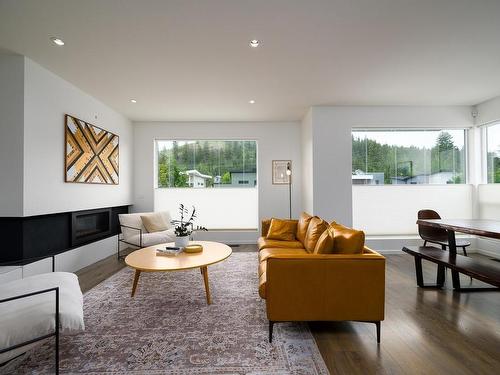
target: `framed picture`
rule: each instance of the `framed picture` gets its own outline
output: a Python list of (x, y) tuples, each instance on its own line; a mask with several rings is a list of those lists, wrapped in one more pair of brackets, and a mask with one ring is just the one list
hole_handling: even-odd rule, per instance
[(273, 160), (272, 163), (272, 184), (280, 185), (283, 184), (289, 184), (292, 176), (287, 174), (287, 166), (289, 165), (291, 170), (291, 160)]
[(119, 182), (119, 138), (117, 135), (70, 115), (65, 115), (65, 181), (73, 183), (104, 184), (117, 185)]

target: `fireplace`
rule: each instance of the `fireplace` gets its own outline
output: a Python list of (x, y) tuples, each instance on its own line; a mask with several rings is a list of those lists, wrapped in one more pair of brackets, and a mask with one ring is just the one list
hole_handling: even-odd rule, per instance
[(108, 236), (111, 232), (111, 209), (108, 208), (102, 209), (82, 211), (72, 213), (72, 227), (71, 240), (72, 246), (90, 242), (96, 239)]

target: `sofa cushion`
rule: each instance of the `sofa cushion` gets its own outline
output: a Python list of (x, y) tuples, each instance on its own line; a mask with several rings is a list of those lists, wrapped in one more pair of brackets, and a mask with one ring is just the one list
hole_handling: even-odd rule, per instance
[(317, 243), (313, 252), (315, 254), (329, 254), (333, 253), (334, 247), (334, 231), (332, 227), (328, 226), (327, 228), (318, 239)]
[(285, 241), (291, 241), (296, 240), (295, 234), (297, 230), (297, 221), (293, 220), (285, 220), (273, 218), (270, 225), (266, 238), (269, 239)]
[(259, 262), (261, 262), (267, 260), (270, 256), (277, 255), (288, 255), (307, 254), (306, 250), (304, 249), (282, 248), (268, 248), (261, 250), (259, 253)]
[(306, 242), (305, 241), (306, 236), (308, 227), (313, 216), (309, 215), (308, 213), (302, 212), (299, 219), (297, 226), (296, 238), (302, 243)]
[(285, 241), (273, 240), (262, 237), (261, 236), (258, 240), (258, 244), (259, 250), (261, 250), (267, 248), (285, 248), (300, 249), (304, 249), (304, 248), (301, 242), (295, 240), (293, 241)]
[(266, 237), (268, 233), (271, 222), (272, 219), (263, 219), (261, 223), (261, 236)]
[(327, 229), (328, 225), (324, 220), (316, 216), (314, 216), (311, 220), (309, 224), (307, 232), (304, 243), (304, 247), (308, 253), (312, 253), (315, 248), (319, 238), (323, 233)]
[(159, 212), (147, 214), (145, 215), (141, 215), (141, 219), (144, 226), (149, 233), (164, 231), (170, 227), (163, 214)]
[(334, 232), (334, 240), (333, 253), (338, 254), (362, 254), (363, 252), (365, 240), (365, 236), (364, 232), (350, 228), (344, 226), (333, 221), (330, 225)]

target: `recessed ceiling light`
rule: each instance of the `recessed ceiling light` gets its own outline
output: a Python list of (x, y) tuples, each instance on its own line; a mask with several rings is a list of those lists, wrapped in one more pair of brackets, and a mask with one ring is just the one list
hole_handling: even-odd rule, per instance
[(249, 104), (255, 104), (256, 102), (256, 101), (252, 99), (252, 100), (249, 101)]
[(55, 37), (51, 37), (50, 40), (55, 44), (59, 46), (63, 46), (65, 44), (63, 40), (59, 38)]
[(137, 103), (137, 100), (133, 99), (131, 99), (130, 102), (133, 103)]
[(255, 48), (259, 47), (259, 46), (261, 43), (261, 41), (256, 39), (252, 39), (251, 41), (250, 39), (249, 45), (250, 47)]

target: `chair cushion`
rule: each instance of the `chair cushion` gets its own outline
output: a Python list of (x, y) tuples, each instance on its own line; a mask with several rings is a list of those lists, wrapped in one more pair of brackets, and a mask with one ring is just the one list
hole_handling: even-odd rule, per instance
[(300, 249), (304, 249), (304, 248), (301, 242), (295, 240), (293, 241), (285, 241), (273, 240), (262, 237), (261, 236), (258, 240), (258, 244), (259, 250), (261, 250), (267, 248), (287, 248)]
[[(175, 235), (174, 228), (171, 228), (164, 231), (151, 233), (143, 233), (142, 238), (142, 247), (147, 247), (159, 244), (173, 242), (175, 241)], [(129, 238), (127, 242), (134, 244), (139, 247), (141, 246), (140, 241), (140, 235), (138, 234)]]
[[(0, 349), (3, 349), (55, 331), (55, 291), (0, 304)], [(60, 327), (62, 333), (75, 333), (85, 330), (83, 311), (83, 298), (77, 276), (71, 273), (63, 272), (48, 273), (36, 275), (8, 282), (0, 286), (0, 299), (3, 299), (59, 286), (60, 304)], [(24, 347), (0, 354), (0, 364), (23, 353), (30, 348)]]
[(363, 252), (365, 240), (365, 235), (363, 231), (361, 231), (346, 227), (337, 223), (333, 222), (329, 225), (333, 228), (334, 234), (334, 240), (333, 253), (338, 254), (362, 254)]
[(281, 248), (280, 248), (268, 248), (261, 250), (259, 253), (259, 262), (261, 262), (267, 260), (270, 256), (277, 255), (288, 255), (307, 254), (306, 250), (304, 249)]
[(166, 221), (164, 213), (157, 212), (148, 214), (144, 215), (141, 215), (141, 219), (144, 226), (149, 233), (164, 231), (170, 227), (170, 223)]
[(308, 213), (302, 212), (299, 219), (297, 227), (296, 238), (302, 243), (306, 242), (305, 241), (306, 236), (308, 227), (313, 216), (309, 215)]
[(327, 228), (322, 234), (318, 240), (313, 252), (315, 254), (329, 254), (333, 253), (334, 247), (334, 231), (332, 227), (328, 226)]
[(309, 224), (307, 232), (304, 243), (304, 247), (308, 253), (312, 253), (313, 252), (320, 237), (327, 228), (328, 224), (322, 219), (316, 216), (314, 216), (311, 220)]
[(295, 235), (297, 228), (297, 221), (293, 220), (285, 220), (273, 218), (270, 225), (269, 230), (266, 237), (268, 239), (275, 240), (288, 241), (292, 241), (296, 240)]

